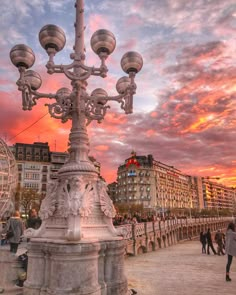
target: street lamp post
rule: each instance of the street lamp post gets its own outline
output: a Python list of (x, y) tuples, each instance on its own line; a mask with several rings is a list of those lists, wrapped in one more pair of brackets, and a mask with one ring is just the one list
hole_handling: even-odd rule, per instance
[(98, 30), (92, 35), (90, 43), (93, 51), (99, 56), (101, 63), (99, 67), (88, 67), (85, 62), (84, 29), (84, 0), (77, 0), (75, 4), (76, 12), (74, 52), (70, 56), (72, 63), (65, 65), (55, 65), (54, 56), (64, 48), (66, 37), (62, 29), (54, 25), (46, 25), (39, 31), (39, 40), (41, 45), (47, 52), (49, 59), (46, 65), (48, 74), (63, 73), (71, 82), (71, 88), (59, 88), (55, 94), (38, 92), (42, 82), (40, 75), (29, 68), (34, 64), (35, 56), (31, 48), (23, 44), (19, 44), (13, 47), (10, 52), (11, 61), (19, 69), (20, 77), (17, 82), (18, 88), (22, 93), (22, 102), (23, 110), (31, 110), (40, 98), (55, 99), (53, 103), (47, 105), (51, 116), (64, 122), (71, 119), (72, 125), (69, 137), (69, 161), (58, 171), (58, 180), (49, 183), (46, 197), (42, 202), (39, 214), (42, 220), (42, 224), (39, 230), (27, 229), (27, 234), (31, 239), (29, 246), (29, 269), (24, 294), (34, 295), (43, 294), (127, 294), (127, 281), (123, 272), (123, 264), (124, 244), (119, 232), (113, 227), (112, 221), (115, 211), (107, 192), (106, 184), (98, 176), (97, 170), (88, 158), (89, 148), (89, 141), (87, 131), (87, 125), (94, 120), (100, 123), (104, 118), (109, 107), (108, 101), (117, 101), (126, 114), (132, 113), (133, 97), (136, 91), (135, 76), (141, 70), (143, 63), (141, 55), (136, 52), (128, 52), (121, 58), (121, 67), (127, 75), (118, 80), (116, 86), (118, 94), (110, 97), (104, 89), (98, 88), (89, 93), (87, 91), (87, 80), (92, 76), (106, 77), (108, 71), (105, 61), (114, 50), (116, 45), (116, 40), (113, 34), (106, 30)]

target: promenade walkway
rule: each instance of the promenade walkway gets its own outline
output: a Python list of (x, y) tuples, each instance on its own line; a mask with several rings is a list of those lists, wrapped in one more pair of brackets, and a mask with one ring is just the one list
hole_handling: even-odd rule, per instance
[(125, 264), (126, 274), (128, 279), (129, 287), (134, 289), (139, 293), (136, 295), (223, 295), (236, 295), (236, 258), (232, 259), (231, 274), (232, 282), (225, 282), (225, 274), (226, 256), (211, 255), (201, 254), (201, 246), (199, 241), (192, 241), (182, 242), (170, 247), (132, 257), (125, 258)]

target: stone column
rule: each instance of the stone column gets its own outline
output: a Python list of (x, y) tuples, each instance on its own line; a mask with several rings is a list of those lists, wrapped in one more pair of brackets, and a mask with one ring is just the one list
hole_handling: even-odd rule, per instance
[(16, 282), (18, 278), (18, 275), (21, 269), (20, 263), (19, 263), (17, 259), (18, 257), (14, 254), (9, 251), (9, 246), (1, 246), (0, 249), (0, 267), (1, 271), (0, 276), (0, 288), (4, 289), (4, 293), (2, 294), (19, 294), (19, 288), (15, 286)]
[(127, 280), (125, 276), (124, 267), (124, 240), (119, 240), (121, 241), (109, 241), (105, 242), (106, 246), (106, 249), (104, 259), (104, 279), (106, 284), (107, 292), (103, 294), (112, 295), (128, 294), (127, 293)]

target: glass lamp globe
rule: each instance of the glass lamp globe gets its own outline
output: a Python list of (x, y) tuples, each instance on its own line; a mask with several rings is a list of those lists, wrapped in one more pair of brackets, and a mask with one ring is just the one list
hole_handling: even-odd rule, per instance
[(31, 67), (32, 67), (35, 61), (35, 56), (33, 51), (29, 46), (22, 44), (18, 44), (13, 47), (10, 52), (10, 58), (12, 63), (17, 67), (23, 67), (27, 69)]
[(99, 55), (101, 53), (106, 53), (109, 55), (113, 52), (116, 46), (116, 40), (114, 35), (110, 31), (103, 29), (96, 31), (92, 36), (90, 41), (91, 47), (94, 52)]
[(138, 73), (141, 69), (143, 65), (143, 61), (142, 57), (139, 53), (135, 52), (129, 52), (125, 53), (121, 60), (121, 66), (124, 72), (128, 73), (133, 72)]
[(96, 97), (97, 103), (103, 105), (105, 105), (107, 101), (107, 100), (104, 98), (108, 96), (107, 92), (103, 89), (102, 88), (98, 88), (92, 91), (94, 92), (91, 93), (91, 97), (92, 96)]
[(39, 89), (42, 83), (42, 80), (40, 75), (36, 72), (32, 70), (29, 70), (25, 72), (24, 76), (25, 80), (27, 80), (30, 85), (32, 90), (36, 90)]
[(64, 31), (59, 27), (55, 25), (49, 24), (50, 25), (46, 25), (40, 30), (39, 35), (39, 41), (42, 47), (46, 50), (49, 48), (54, 48), (57, 52), (62, 50), (63, 49), (66, 42), (66, 37)]

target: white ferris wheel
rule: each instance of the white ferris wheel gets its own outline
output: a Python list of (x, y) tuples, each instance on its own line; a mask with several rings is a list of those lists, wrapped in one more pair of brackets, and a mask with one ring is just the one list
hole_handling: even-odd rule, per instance
[(4, 140), (0, 138), (0, 220), (5, 217), (9, 216), (14, 209), (14, 199), (17, 183), (17, 167), (14, 155), (12, 153), (7, 145), (4, 141)]

